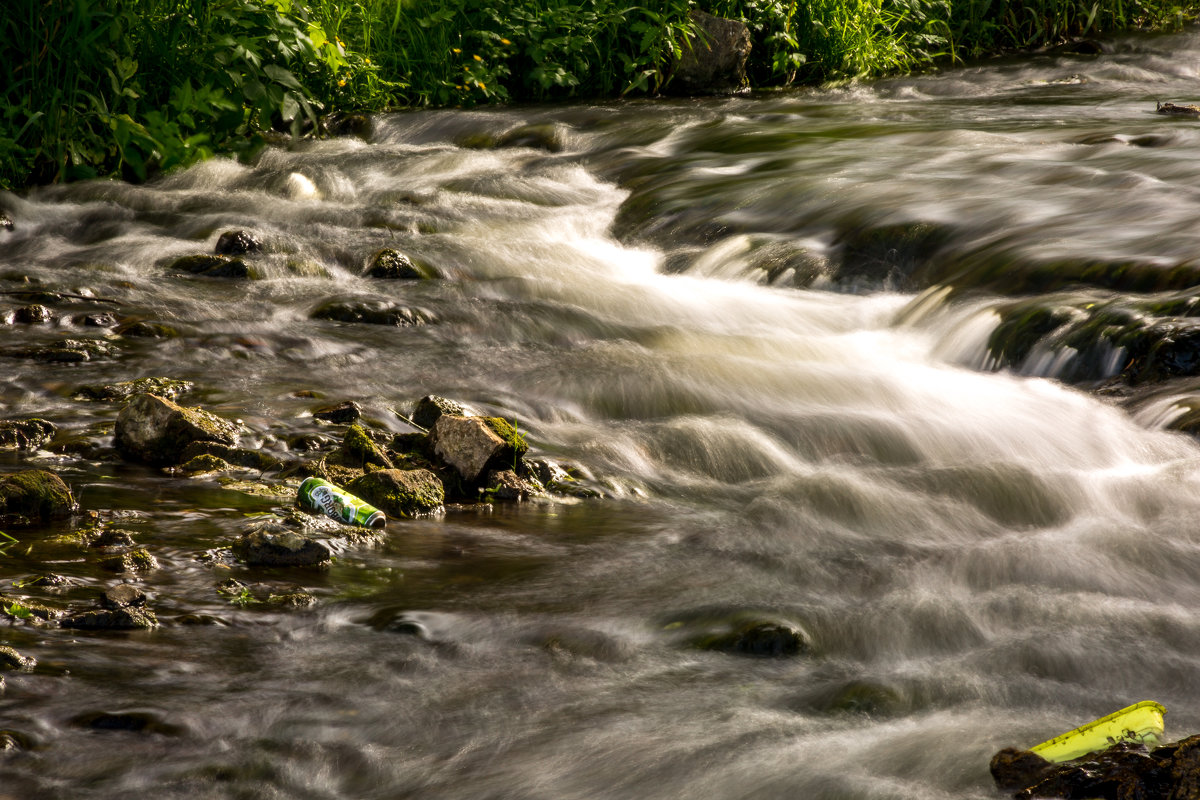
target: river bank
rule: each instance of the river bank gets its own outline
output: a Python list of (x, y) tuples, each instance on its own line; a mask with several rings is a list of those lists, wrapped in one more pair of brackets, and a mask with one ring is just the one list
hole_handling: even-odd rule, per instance
[[(0, 31), (6, 44), (0, 88), (0, 190), (109, 175), (139, 181), (222, 153), (250, 158), (278, 136), (323, 135), (359, 113), (398, 109), (647, 96), (671, 90), (680, 58), (699, 45), (692, 1), (678, 0), (629, 7), (602, 0), (582, 4), (394, 3), (374, 0), (349, 6), (330, 0), (301, 4), (286, 0), (126, 0), (101, 8), (68, 0), (18, 0), (0, 8)], [(929, 0), (800, 3), (751, 0), (713, 0), (702, 9), (745, 25), (750, 45), (745, 86), (756, 89), (793, 87), (919, 71), (1018, 50), (1023, 51), (1136, 29), (1178, 30), (1195, 17), (1194, 9), (1156, 0), (1069, 5), (951, 4)]]

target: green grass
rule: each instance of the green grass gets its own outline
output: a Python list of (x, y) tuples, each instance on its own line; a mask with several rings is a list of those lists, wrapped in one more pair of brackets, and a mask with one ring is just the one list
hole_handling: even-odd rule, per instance
[(0, 189), (108, 175), (137, 180), (220, 153), (249, 154), (270, 130), (299, 134), (318, 130), (322, 115), (394, 108), (620, 96), (657, 92), (670, 82), (670, 64), (684, 50), (694, 29), (687, 14), (694, 7), (747, 22), (755, 42), (748, 69), (754, 87), (788, 86), (913, 71), (999, 52), (1034, 48), (1076, 37), (1140, 28), (1177, 26), (1196, 17), (1197, 6), (1166, 0), (807, 0), (645, 0), (640, 5), (604, 0), (171, 0), (2, 0), (0, 8)]

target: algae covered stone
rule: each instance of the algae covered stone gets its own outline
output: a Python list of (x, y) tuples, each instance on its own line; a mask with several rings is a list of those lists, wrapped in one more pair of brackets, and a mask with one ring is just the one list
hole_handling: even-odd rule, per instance
[(114, 442), (119, 453), (125, 458), (158, 466), (176, 465), (186, 446), (197, 441), (208, 441), (231, 446), (237, 444), (238, 436), (236, 424), (201, 409), (180, 406), (164, 398), (150, 394), (140, 394), (133, 397), (121, 412), (117, 419)]
[(34, 469), (17, 472), (0, 477), (0, 517), (5, 518), (8, 524), (31, 524), (56, 518), (66, 517), (74, 512), (76, 505), (71, 490), (57, 474), (43, 470)]
[(391, 517), (411, 517), (436, 512), (442, 508), (445, 494), (443, 484), (432, 472), (423, 469), (409, 470), (385, 469), (368, 473), (346, 486), (346, 491), (366, 501)]
[(38, 418), (30, 418), (21, 420), (0, 420), (0, 450), (14, 449), (19, 450), (36, 450), (52, 438), (57, 430), (56, 426), (45, 420)]

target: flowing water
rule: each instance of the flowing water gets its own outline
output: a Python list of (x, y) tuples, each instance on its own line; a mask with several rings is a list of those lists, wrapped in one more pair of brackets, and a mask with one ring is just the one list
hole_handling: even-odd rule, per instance
[[(1061, 358), (998, 371), (986, 348), (1003, 298), (986, 291), (952, 296), (798, 280), (806, 265), (826, 263), (847, 225), (918, 220), (954, 226), (958, 236), (1007, 255), (1184, 260), (1200, 250), (1200, 123), (1155, 115), (1155, 101), (1191, 102), (1197, 89), (1200, 35), (1121, 39), (1102, 56), (1052, 55), (846, 88), (742, 98), (388, 115), (374, 120), (370, 135), (267, 150), (252, 166), (218, 159), (141, 187), (100, 181), (0, 197), (15, 227), (0, 234), (0, 290), (20, 290), (17, 275), (99, 300), (60, 300), (59, 314), (103, 312), (172, 326), (176, 338), (141, 338), (65, 323), (0, 328), (4, 348), (82, 337), (108, 341), (113, 356), (72, 364), (1, 358), (0, 408), (105, 442), (121, 405), (74, 399), (77, 387), (161, 374), (197, 383), (185, 402), (243, 421), (244, 442), (284, 455), (289, 436), (320, 430), (310, 412), (318, 403), (356, 400), (376, 427), (411, 430), (394, 412), (433, 392), (517, 422), (539, 453), (584, 467), (608, 497), (453, 510), (435, 518), (391, 522), (381, 539), (345, 548), (327, 570), (255, 570), (210, 555), (279, 502), (96, 455), (6, 455), (5, 465), (57, 469), (88, 509), (112, 516), (159, 560), (159, 570), (126, 578), (102, 571), (95, 555), (59, 539), (69, 524), (27, 533), (0, 560), (0, 592), (50, 602), (80, 604), (123, 578), (145, 588), (162, 625), (145, 633), (91, 633), (5, 621), (0, 639), (40, 662), (33, 672), (6, 672), (0, 721), (24, 746), (0, 754), (0, 798), (922, 798), (996, 798), (986, 765), (999, 747), (1032, 744), (1140, 699), (1165, 703), (1170, 738), (1200, 732), (1200, 446), (1159, 426), (1169, 415), (1132, 415), (1109, 399), (1058, 380)], [(805, 632), (806, 652), (775, 658), (697, 648), (691, 640), (727, 618), (780, 620)], [(250, 229), (267, 243), (254, 281), (184, 276), (167, 267), (173, 257), (209, 251), (228, 229)], [(312, 320), (311, 309), (333, 297), (421, 308), (431, 324), (403, 327)], [(217, 589), (227, 578), (305, 588), (318, 602), (300, 610), (234, 603)], [(368, 256), (390, 246), (437, 267), (442, 278), (417, 282), (362, 278)], [(552, 133), (552, 146), (479, 146), (527, 124)], [(765, 245), (804, 255), (769, 275), (755, 259)], [(23, 585), (46, 570), (73, 579), (65, 590)]]

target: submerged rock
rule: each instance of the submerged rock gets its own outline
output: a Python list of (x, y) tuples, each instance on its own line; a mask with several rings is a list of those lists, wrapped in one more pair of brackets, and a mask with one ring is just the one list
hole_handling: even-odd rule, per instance
[(425, 264), (413, 261), (410, 257), (391, 248), (387, 248), (377, 251), (373, 256), (365, 272), (365, 276), (379, 279), (400, 280), (413, 280), (430, 279), (439, 277), (434, 269)]
[(160, 567), (156, 558), (143, 548), (139, 548), (128, 552), (102, 560), (99, 565), (108, 571), (118, 573), (139, 573), (152, 571)]
[(175, 465), (186, 447), (193, 442), (204, 441), (232, 446), (238, 442), (237, 425), (199, 408), (182, 407), (164, 398), (150, 394), (140, 394), (133, 397), (121, 412), (117, 419), (114, 443), (119, 453), (125, 458), (158, 466)]
[(22, 656), (19, 652), (10, 646), (4, 645), (0, 645), (0, 670), (31, 671), (36, 665), (36, 658)]
[(5, 348), (0, 354), (8, 357), (33, 360), (49, 363), (78, 363), (110, 358), (116, 354), (116, 348), (104, 341), (95, 339), (64, 339), (52, 344), (28, 347)]
[(169, 269), (203, 277), (240, 279), (255, 278), (261, 277), (257, 270), (252, 269), (244, 260), (238, 257), (223, 255), (198, 254), (179, 258), (170, 263)]
[(258, 525), (245, 532), (233, 548), (234, 553), (247, 564), (254, 566), (314, 566), (324, 564), (330, 561), (332, 553), (327, 544), (303, 535), (282, 525), (272, 525)]
[(30, 418), (22, 420), (0, 420), (0, 450), (14, 449), (19, 450), (35, 450), (53, 438), (57, 430), (56, 426), (45, 420), (38, 418)]
[(55, 321), (55, 313), (45, 305), (35, 304), (18, 308), (12, 311), (10, 315), (11, 322), (17, 324), (40, 325), (46, 325)]
[(119, 583), (106, 590), (100, 601), (101, 605), (109, 609), (133, 607), (143, 607), (147, 601), (146, 593), (140, 589), (128, 583)]
[(777, 657), (801, 655), (810, 652), (811, 646), (808, 635), (794, 622), (771, 615), (753, 611), (713, 609), (693, 612), (667, 624), (664, 629), (687, 645), (695, 648), (762, 657)]
[(154, 628), (159, 624), (156, 615), (149, 608), (121, 607), (112, 609), (99, 609), (75, 613), (59, 621), (62, 627), (86, 630), (129, 630)]
[(334, 300), (323, 303), (313, 310), (309, 316), (313, 319), (339, 322), (410, 327), (433, 323), (437, 320), (432, 313), (423, 309), (403, 306), (379, 300), (361, 301), (351, 301)]
[(385, 469), (371, 472), (351, 482), (345, 487), (346, 491), (366, 501), (385, 513), (389, 518), (412, 517), (438, 512), (442, 507), (445, 499), (445, 491), (442, 483), (433, 473), (423, 469), (411, 470)]
[(229, 230), (221, 234), (215, 246), (215, 253), (219, 255), (232, 256), (237, 256), (261, 252), (263, 248), (262, 240), (245, 230)]
[(75, 501), (69, 487), (56, 473), (35, 469), (6, 475), (0, 478), (0, 518), (10, 525), (32, 525), (52, 519), (70, 516), (76, 509)]
[(551, 153), (558, 153), (564, 151), (566, 144), (566, 127), (560, 124), (550, 123), (537, 123), (521, 125), (501, 135), (496, 142), (496, 146), (500, 148), (509, 148), (522, 147), (538, 149)]

